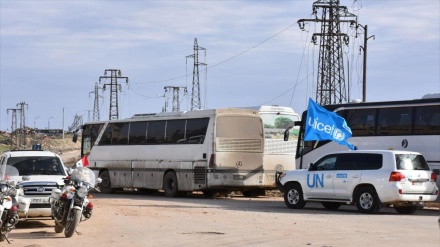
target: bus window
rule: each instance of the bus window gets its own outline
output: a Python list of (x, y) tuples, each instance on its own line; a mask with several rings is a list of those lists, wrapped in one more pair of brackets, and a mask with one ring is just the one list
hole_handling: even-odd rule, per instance
[(152, 121), (148, 123), (147, 134), (147, 144), (161, 144), (165, 142), (165, 127), (166, 121)]
[(424, 135), (435, 134), (440, 134), (440, 107), (438, 106), (423, 106), (425, 107), (420, 107), (416, 108), (415, 115), (414, 130), (414, 134), (420, 134)]
[(345, 110), (348, 112), (344, 115), (346, 116), (347, 125), (351, 128), (352, 134), (352, 136), (362, 136), (375, 135), (375, 113), (375, 109), (352, 109), (350, 110)]
[(411, 134), (412, 118), (412, 107), (396, 107), (394, 108), (383, 108), (378, 110), (378, 115), (379, 119), (377, 127), (377, 131), (378, 135), (404, 135)]
[(148, 122), (134, 122), (130, 124), (129, 144), (132, 145), (141, 145), (146, 143), (146, 134)]
[(128, 137), (130, 124), (128, 123), (117, 123), (116, 126), (119, 131), (115, 132), (115, 128), (112, 138), (113, 139), (112, 143), (114, 145), (127, 145), (128, 143)]
[(184, 143), (185, 141), (185, 130), (186, 120), (182, 119), (178, 120), (168, 120), (166, 126), (166, 137), (165, 142), (171, 144)]
[(189, 119), (187, 120), (186, 133), (186, 143), (191, 144), (203, 144), (208, 126), (209, 120), (209, 118), (205, 118), (201, 119)]

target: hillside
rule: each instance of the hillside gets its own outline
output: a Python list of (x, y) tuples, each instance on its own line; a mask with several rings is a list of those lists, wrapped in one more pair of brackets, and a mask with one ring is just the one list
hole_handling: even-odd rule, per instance
[(71, 165), (79, 159), (80, 151), (80, 140), (76, 143), (72, 142), (72, 134), (65, 134), (64, 139), (63, 139), (62, 135), (58, 136), (31, 135), (26, 135), (26, 145), (23, 145), (17, 148), (17, 138), (13, 136), (11, 141), (11, 135), (8, 133), (0, 132), (0, 154), (6, 150), (15, 150), (19, 149), (24, 150), (31, 150), (33, 145), (40, 144), (43, 151), (44, 150), (49, 150), (60, 155), (66, 165)]

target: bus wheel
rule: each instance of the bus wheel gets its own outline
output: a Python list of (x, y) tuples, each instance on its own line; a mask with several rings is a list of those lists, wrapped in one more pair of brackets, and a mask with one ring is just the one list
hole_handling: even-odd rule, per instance
[(112, 193), (114, 192), (112, 188), (111, 187), (111, 182), (108, 170), (104, 170), (99, 176), (102, 180), (103, 181), (99, 184), (99, 188), (102, 193)]
[(265, 194), (265, 190), (259, 189), (256, 189), (252, 190), (248, 190), (242, 191), (243, 196), (248, 197), (253, 197), (264, 196)]
[(163, 189), (166, 197), (174, 197), (178, 195), (178, 184), (177, 177), (175, 173), (176, 172), (169, 172), (165, 174), (163, 181)]
[(207, 198), (215, 198), (219, 196), (220, 195), (219, 191), (213, 190), (205, 190), (203, 191), (202, 191), (204, 196)]

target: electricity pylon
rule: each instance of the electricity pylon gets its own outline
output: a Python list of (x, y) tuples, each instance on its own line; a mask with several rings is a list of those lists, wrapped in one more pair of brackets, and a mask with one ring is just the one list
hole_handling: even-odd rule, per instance
[(187, 58), (193, 58), (194, 60), (193, 75), (192, 87), (191, 98), (191, 111), (197, 109), (202, 109), (200, 92), (199, 71), (199, 65), (206, 66), (208, 65), (205, 63), (199, 62), (199, 51), (201, 50), (205, 51), (205, 60), (206, 58), (206, 49), (202, 47), (198, 46), (197, 38), (195, 38), (194, 41), (194, 52), (192, 55), (188, 55)]
[[(99, 89), (103, 89), (99, 87), (97, 82), (95, 82), (95, 84), (94, 91), (90, 92), (89, 95), (90, 97), (90, 94), (94, 94), (94, 104), (93, 111), (92, 122), (95, 122), (100, 121), (100, 117), (99, 102), (99, 98), (103, 98), (101, 97), (103, 96), (99, 95)], [(88, 120), (90, 120), (89, 118)]]
[[(110, 99), (109, 116), (109, 120), (114, 120), (119, 119), (118, 102), (118, 90), (122, 92), (121, 86), (118, 82), (118, 80), (123, 79), (125, 79), (127, 85), (128, 83), (128, 77), (122, 77), (121, 75), (121, 71), (117, 69), (106, 69), (104, 75), (104, 76), (99, 77), (99, 82), (100, 84), (102, 79), (110, 79), (110, 83), (104, 84), (103, 85), (103, 90), (105, 90), (107, 85), (111, 86), (110, 87)], [(109, 74), (111, 75), (107, 76), (107, 72), (111, 73)]]
[(172, 101), (172, 112), (180, 112), (180, 102), (179, 98), (180, 92), (181, 87), (184, 91), (184, 94), (188, 93), (187, 92), (187, 87), (170, 86), (166, 86), (164, 87), (166, 100), (164, 111), (165, 113), (167, 110), (167, 103), (168, 99), (166, 96), (167, 92), (172, 89), (173, 98)]
[[(340, 24), (344, 22), (349, 22), (351, 27), (356, 28), (357, 24), (357, 16), (348, 12), (347, 7), (339, 5), (339, 0), (320, 0), (313, 3), (313, 14), (316, 17), (312, 19), (299, 19), (298, 23), (301, 29), (304, 30), (304, 22), (317, 22), (321, 23), (321, 33), (313, 33), (312, 40), (316, 45), (317, 37), (320, 37), (320, 43), (318, 65), (318, 71), (316, 97), (316, 102), (321, 105), (342, 103), (347, 101), (347, 92), (345, 82), (343, 55), (342, 47), (343, 43), (349, 45), (349, 36), (345, 33), (341, 32)], [(321, 17), (319, 19), (317, 9), (322, 9)]]

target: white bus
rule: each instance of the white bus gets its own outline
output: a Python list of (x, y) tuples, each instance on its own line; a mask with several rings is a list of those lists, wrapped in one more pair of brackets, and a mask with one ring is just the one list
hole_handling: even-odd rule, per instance
[[(422, 153), (426, 159), (431, 169), (439, 175), (440, 166), (440, 98), (430, 97), (424, 97), (423, 99), (399, 101), (360, 103), (355, 103), (323, 106), (328, 110), (336, 112), (345, 119), (352, 132), (352, 137), (347, 140), (354, 145), (360, 150), (372, 149), (385, 150), (403, 150), (414, 151)], [(307, 168), (310, 163), (315, 162), (317, 158), (332, 152), (337, 151), (347, 150), (347, 147), (328, 141), (303, 141), (305, 124), (304, 120), (301, 125), (296, 156), (296, 160), (297, 168)], [(302, 119), (306, 120), (306, 111), (302, 114)], [(436, 181), (438, 185), (440, 181)]]
[(253, 194), (257, 191), (275, 188), (274, 169), (267, 171), (263, 168), (264, 145), (263, 123), (258, 111), (247, 109), (230, 109), (202, 110), (176, 113), (138, 114), (128, 119), (89, 123), (82, 126), (82, 136), (81, 155), (87, 155), (91, 169), (103, 180), (100, 186), (102, 191), (109, 193), (116, 189), (134, 188), (149, 192), (163, 190), (166, 196), (172, 197), (186, 192), (201, 191), (207, 196), (211, 197), (219, 193), (231, 191), (240, 191), (244, 194)]

